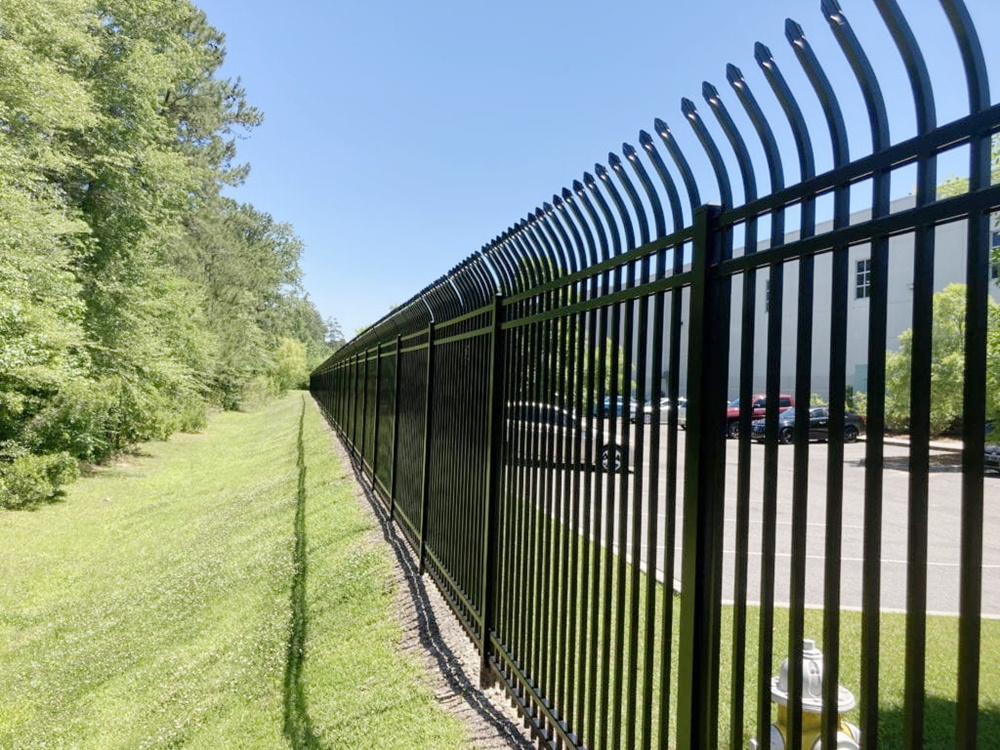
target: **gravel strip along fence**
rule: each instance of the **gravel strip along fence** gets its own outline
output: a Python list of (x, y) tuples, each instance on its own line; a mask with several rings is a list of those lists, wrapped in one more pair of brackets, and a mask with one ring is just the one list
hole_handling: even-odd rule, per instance
[(494, 687), (484, 690), (479, 687), (480, 657), (474, 645), (429, 576), (419, 576), (416, 557), (396, 528), (390, 525), (387, 512), (372, 495), (367, 481), (360, 481), (359, 469), (324, 419), (334, 450), (345, 469), (342, 480), (355, 482), (355, 494), (362, 513), (378, 525), (371, 533), (373, 544), (387, 544), (391, 553), (392, 583), (396, 591), (396, 614), (403, 631), (401, 642), (403, 650), (417, 655), (426, 664), (430, 684), (438, 701), (467, 726), (471, 750), (498, 750), (503, 749), (534, 750), (535, 746), (502, 688)]

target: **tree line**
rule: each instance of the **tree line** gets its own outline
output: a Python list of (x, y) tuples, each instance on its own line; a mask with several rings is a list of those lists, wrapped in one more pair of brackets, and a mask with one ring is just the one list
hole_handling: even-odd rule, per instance
[(327, 357), (342, 337), (334, 321), (324, 322), (300, 284), (302, 244), (289, 225), (221, 193), (244, 180), (249, 166), (237, 162), (236, 139), (262, 122), (262, 113), (250, 104), (239, 81), (218, 76), (225, 54), (224, 37), (189, 0), (2, 0), (0, 8), (0, 507), (20, 507), (49, 498), (78, 475), (80, 463), (101, 461), (139, 442), (202, 427), (210, 408), (237, 409), (304, 382), (310, 369)]

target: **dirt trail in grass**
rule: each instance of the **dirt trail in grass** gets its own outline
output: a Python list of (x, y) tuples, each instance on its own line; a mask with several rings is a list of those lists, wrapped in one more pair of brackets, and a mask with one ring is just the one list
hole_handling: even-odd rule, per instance
[(479, 687), (479, 653), (430, 578), (418, 575), (415, 555), (394, 526), (390, 525), (383, 508), (359, 478), (357, 467), (331, 428), (329, 432), (331, 445), (344, 469), (342, 480), (354, 482), (355, 496), (362, 513), (379, 525), (372, 532), (372, 544), (387, 545), (392, 554), (391, 582), (396, 591), (396, 612), (403, 631), (401, 643), (403, 650), (416, 656), (427, 666), (435, 696), (440, 704), (461, 720), (469, 730), (470, 747), (476, 750), (499, 750), (503, 749), (534, 750), (535, 746), (503, 691), (497, 687), (484, 690)]

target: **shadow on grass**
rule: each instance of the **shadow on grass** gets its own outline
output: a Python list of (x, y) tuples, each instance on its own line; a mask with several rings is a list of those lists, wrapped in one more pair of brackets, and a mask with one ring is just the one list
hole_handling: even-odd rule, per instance
[[(456, 654), (449, 648), (442, 635), (427, 593), (426, 580), (418, 571), (417, 561), (405, 538), (390, 521), (386, 508), (372, 492), (370, 481), (364, 474), (360, 462), (344, 445), (356, 479), (377, 519), (384, 537), (402, 571), (414, 609), (420, 645), (432, 659), (450, 690), (463, 698), (470, 708), (484, 720), (509, 747), (518, 750), (534, 750), (535, 746), (519, 730), (512, 720), (498, 710), (478, 688), (478, 675), (474, 675), (475, 683), (464, 671)], [(474, 747), (477, 738), (472, 737)]]
[[(924, 705), (924, 738), (923, 747), (928, 748), (954, 748), (957, 707), (956, 701), (927, 694)], [(888, 750), (901, 750), (904, 746), (904, 712), (902, 706), (881, 708), (879, 712), (879, 747)], [(980, 706), (978, 713), (977, 747), (995, 750), (1000, 747), (1000, 706)]]
[(295, 572), (292, 580), (291, 599), (292, 620), (287, 649), (284, 688), (284, 733), (294, 750), (326, 750), (326, 747), (314, 733), (302, 681), (307, 633), (307, 603), (306, 599), (307, 555), (305, 516), (306, 494), (306, 478), (305, 451), (303, 435), (306, 404), (303, 397), (303, 407), (301, 412), (297, 443), (298, 486), (294, 524), (295, 537), (293, 559)]

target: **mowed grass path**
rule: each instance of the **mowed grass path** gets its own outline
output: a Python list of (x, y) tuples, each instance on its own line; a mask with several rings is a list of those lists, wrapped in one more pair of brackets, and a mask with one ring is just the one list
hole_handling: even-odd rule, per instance
[(141, 454), (75, 483), (62, 501), (31, 512), (0, 512), (0, 749), (45, 748), (268, 748), (455, 748), (464, 746), (464, 729), (438, 706), (413, 659), (399, 652), (387, 552), (367, 540), (372, 523), (360, 516), (347, 474), (330, 451), (330, 439), (312, 399), (294, 393), (253, 414), (226, 413), (215, 416), (203, 435), (178, 435), (167, 442), (142, 445)]

